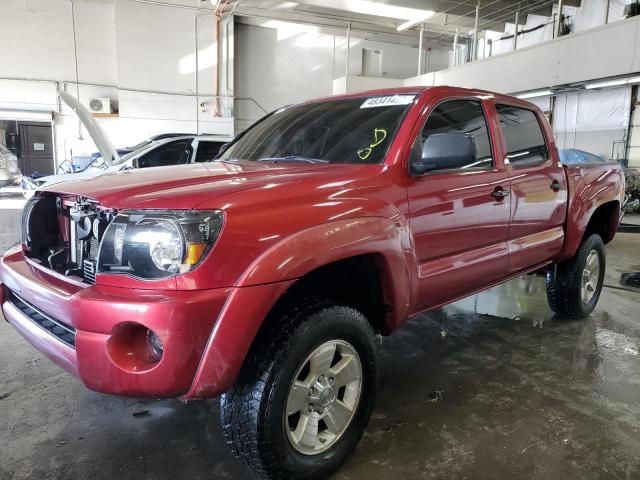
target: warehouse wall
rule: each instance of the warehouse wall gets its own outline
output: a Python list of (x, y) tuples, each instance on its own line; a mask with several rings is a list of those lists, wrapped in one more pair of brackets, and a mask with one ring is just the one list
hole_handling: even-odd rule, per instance
[[(195, 10), (139, 3), (129, 0), (76, 0), (75, 15), (80, 100), (86, 104), (92, 97), (109, 97), (119, 111), (119, 118), (99, 119), (117, 147), (132, 144), (154, 133), (173, 131), (196, 132), (196, 117), (202, 132), (233, 135), (233, 124), (231, 118), (214, 117), (212, 96), (215, 91), (215, 28), (212, 14), (198, 19), (199, 70), (198, 74), (200, 98), (196, 98), (195, 43)], [(4, 0), (0, 17), (0, 51), (2, 62), (0, 73), (0, 109), (5, 117), (16, 111), (16, 115), (25, 115), (25, 111), (56, 112), (55, 117), (58, 163), (73, 154), (88, 153), (95, 150), (92, 140), (78, 140), (78, 125), (73, 113), (57, 105), (56, 88), (66, 88), (75, 94), (75, 67), (72, 11), (70, 0)], [(232, 81), (229, 88), (221, 82), (221, 91), (232, 95)], [(201, 102), (206, 102), (205, 112), (198, 110)], [(233, 28), (231, 23), (228, 34), (232, 40)], [(229, 117), (232, 109), (222, 112)], [(223, 30), (223, 42), (227, 40)]]
[[(346, 46), (346, 36), (319, 33), (315, 27), (279, 22), (268, 22), (266, 26), (236, 24), (236, 50), (243, 53), (235, 58), (236, 96), (243, 98), (254, 98), (267, 112), (288, 104), (312, 98), (332, 95), (334, 91), (334, 80), (345, 76)], [(379, 87), (388, 83), (385, 79), (403, 79), (416, 73), (418, 52), (416, 48), (400, 45), (368, 41), (352, 36), (350, 43), (350, 75), (358, 77), (362, 72), (362, 58), (363, 48), (383, 50), (383, 79), (378, 86), (373, 78), (371, 82), (358, 82), (364, 85)], [(236, 102), (237, 129), (244, 129), (264, 113), (254, 104), (247, 100)], [(429, 66), (432, 70), (446, 67), (448, 58), (447, 51), (431, 50)], [(396, 84), (402, 84), (402, 80), (398, 80)]]

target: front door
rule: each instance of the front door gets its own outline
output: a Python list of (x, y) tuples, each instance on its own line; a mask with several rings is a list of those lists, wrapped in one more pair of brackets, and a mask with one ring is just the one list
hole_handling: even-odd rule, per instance
[(411, 155), (419, 157), (429, 135), (454, 133), (466, 135), (475, 144), (475, 154), (466, 164), (454, 169), (434, 169), (419, 176), (413, 175), (408, 180), (409, 216), (418, 268), (417, 277), (413, 290), (415, 310), (419, 311), (452, 301), (502, 279), (506, 276), (508, 257), (507, 243), (510, 207), (507, 172), (497, 159), (498, 145), (489, 133), (485, 108), (481, 99), (464, 99), (443, 100), (429, 113), (420, 135), (416, 138)]
[(511, 202), (511, 216), (509, 240), (509, 273), (515, 273), (545, 262), (554, 257), (562, 248), (564, 237), (564, 230), (563, 226), (566, 215), (567, 189), (564, 171), (557, 158), (553, 158), (550, 138), (552, 139), (550, 131), (546, 136), (541, 125), (544, 120), (540, 113), (516, 105), (495, 104), (503, 139), (503, 150), (506, 154), (505, 162), (510, 178)]
[(18, 130), (20, 141), (20, 150), (19, 163), (20, 169), (23, 174), (28, 176), (37, 173), (41, 175), (50, 175), (54, 173), (54, 162), (52, 129), (51, 124), (45, 123), (24, 123), (20, 122), (18, 125)]

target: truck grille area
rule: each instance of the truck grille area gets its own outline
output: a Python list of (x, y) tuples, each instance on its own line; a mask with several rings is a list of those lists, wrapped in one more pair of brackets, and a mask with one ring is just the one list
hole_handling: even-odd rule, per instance
[(63, 322), (55, 319), (41, 311), (9, 290), (7, 296), (7, 301), (20, 311), (33, 322), (67, 345), (75, 349), (76, 330)]
[(95, 283), (96, 262), (101, 238), (116, 212), (102, 208), (98, 203), (86, 198), (43, 192), (33, 197), (25, 207), (22, 220), (22, 239), (26, 255), (44, 267), (66, 276), (75, 278), (89, 284)]

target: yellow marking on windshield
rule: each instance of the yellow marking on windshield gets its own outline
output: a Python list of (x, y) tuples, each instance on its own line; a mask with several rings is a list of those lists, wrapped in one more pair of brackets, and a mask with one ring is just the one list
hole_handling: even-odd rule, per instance
[(361, 160), (367, 160), (370, 156), (373, 151), (373, 149), (379, 145), (386, 139), (387, 135), (387, 129), (375, 128), (374, 131), (374, 141), (368, 147), (362, 148), (357, 151), (357, 154)]

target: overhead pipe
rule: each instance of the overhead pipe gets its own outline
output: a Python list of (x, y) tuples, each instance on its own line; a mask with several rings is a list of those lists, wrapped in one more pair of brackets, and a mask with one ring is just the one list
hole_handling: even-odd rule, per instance
[[(79, 86), (79, 70), (78, 61), (77, 40), (76, 33), (75, 10), (75, 4), (74, 0), (71, 0), (72, 29), (73, 37), (74, 51), (75, 73), (76, 93), (76, 97), (78, 101), (80, 101)], [(83, 140), (82, 122), (78, 116), (78, 140)]]
[[(221, 53), (220, 38), (220, 30), (221, 20), (229, 3), (229, 0), (218, 0), (215, 11), (216, 45), (216, 78), (215, 99), (214, 116), (219, 117), (223, 116), (220, 110), (220, 90), (221, 70), (220, 51)], [(233, 11), (237, 5), (237, 2), (232, 9)]]

